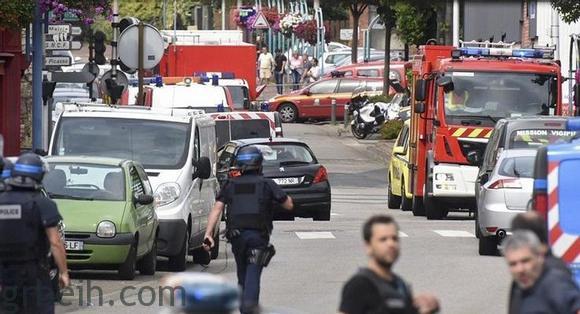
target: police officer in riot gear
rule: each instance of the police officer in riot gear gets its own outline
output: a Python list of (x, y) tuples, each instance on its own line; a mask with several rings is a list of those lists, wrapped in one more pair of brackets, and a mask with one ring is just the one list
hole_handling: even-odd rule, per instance
[(54, 296), (49, 277), (49, 269), (47, 257), (50, 249), (59, 269), (59, 280), (62, 288), (68, 286), (70, 281), (66, 264), (66, 257), (65, 248), (57, 229), (58, 222), (62, 219), (58, 211), (55, 203), (43, 194), (41, 184), (45, 171), (44, 163), (39, 156), (31, 153), (25, 153), (19, 157), (12, 170), (10, 178), (6, 180), (6, 189), (0, 193), (0, 288), (0, 313), (54, 313)]
[(236, 166), (241, 172), (240, 176), (229, 179), (222, 189), (210, 214), (204, 244), (204, 249), (208, 250), (215, 245), (213, 239), (214, 229), (220, 218), (225, 206), (227, 205), (226, 220), (226, 236), (231, 243), (236, 262), (238, 282), (242, 289), (241, 314), (256, 313), (259, 303), (260, 279), (262, 268), (266, 266), (275, 252), (273, 246), (269, 244), (269, 239), (273, 226), (273, 202), (279, 203), (285, 210), (292, 210), (293, 206), (292, 200), (273, 180), (265, 178), (261, 175), (263, 156), (261, 152), (256, 146), (248, 146), (240, 149), (236, 159)]

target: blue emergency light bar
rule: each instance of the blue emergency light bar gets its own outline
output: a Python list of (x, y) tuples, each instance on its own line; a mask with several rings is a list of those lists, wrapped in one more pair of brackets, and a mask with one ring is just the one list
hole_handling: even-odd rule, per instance
[(566, 129), (570, 131), (580, 131), (580, 118), (571, 118), (567, 120), (567, 122)]
[(235, 79), (235, 74), (232, 72), (194, 72), (193, 75), (195, 77), (207, 78), (207, 82), (211, 78), (216, 75), (220, 79)]
[(459, 57), (459, 55), (463, 56), (480, 57), (511, 57), (526, 58), (549, 59), (553, 59), (554, 55), (553, 50), (549, 49), (523, 49), (501, 48), (491, 48), (469, 47), (463, 47), (458, 49), (459, 53), (455, 52), (452, 52), (452, 56), (455, 58)]

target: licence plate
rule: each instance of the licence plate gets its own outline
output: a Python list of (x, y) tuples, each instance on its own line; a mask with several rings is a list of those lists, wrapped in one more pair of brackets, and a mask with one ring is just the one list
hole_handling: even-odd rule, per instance
[(65, 244), (66, 250), (77, 251), (83, 250), (84, 248), (84, 243), (81, 241), (65, 241)]
[(300, 182), (299, 178), (274, 178), (273, 181), (279, 185), (295, 185), (300, 183)]

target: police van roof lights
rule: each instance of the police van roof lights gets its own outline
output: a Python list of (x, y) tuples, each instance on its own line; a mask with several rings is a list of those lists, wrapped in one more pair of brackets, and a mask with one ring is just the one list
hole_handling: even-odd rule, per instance
[(463, 56), (480, 57), (509, 57), (526, 58), (549, 59), (553, 59), (554, 54), (552, 49), (527, 49), (497, 48), (464, 47), (462, 47), (451, 53), (452, 57), (456, 59), (459, 55)]
[(572, 131), (580, 131), (580, 118), (571, 118), (567, 120), (567, 130)]
[(216, 76), (220, 79), (234, 79), (236, 78), (234, 73), (232, 72), (195, 72), (194, 71), (193, 76), (205, 78), (211, 78), (215, 76)]

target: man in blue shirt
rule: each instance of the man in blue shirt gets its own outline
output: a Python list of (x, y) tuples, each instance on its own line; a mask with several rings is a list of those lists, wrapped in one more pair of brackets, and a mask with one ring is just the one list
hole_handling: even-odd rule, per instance
[(530, 231), (515, 231), (511, 237), (507, 238), (503, 244), (503, 253), (507, 262), (515, 284), (514, 291), (511, 296), (518, 295), (520, 299), (517, 303), (510, 300), (509, 314), (539, 313), (567, 314), (572, 313), (580, 314), (580, 291), (570, 276), (555, 268), (546, 267), (544, 254), (541, 243), (536, 235)]

